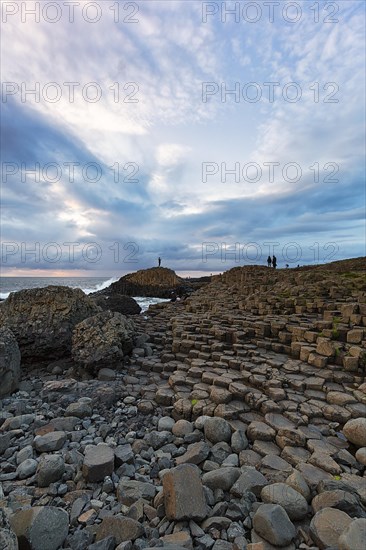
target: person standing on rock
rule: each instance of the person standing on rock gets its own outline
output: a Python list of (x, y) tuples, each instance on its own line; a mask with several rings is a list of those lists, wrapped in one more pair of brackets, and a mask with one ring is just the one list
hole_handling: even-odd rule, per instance
[(161, 259), (159, 256), (158, 261), (158, 267), (162, 266), (161, 265)]
[(273, 255), (272, 260), (272, 264), (273, 268), (275, 268), (276, 270), (277, 264), (277, 259), (275, 255)]
[(271, 257), (269, 256), (268, 255), (267, 261), (268, 267), (271, 267), (272, 261)]

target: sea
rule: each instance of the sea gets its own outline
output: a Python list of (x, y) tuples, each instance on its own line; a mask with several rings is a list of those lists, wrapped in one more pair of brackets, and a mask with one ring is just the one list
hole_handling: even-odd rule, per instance
[[(6, 299), (11, 292), (16, 292), (24, 289), (41, 288), (51, 285), (64, 286), (72, 288), (80, 288), (86, 295), (106, 288), (112, 283), (118, 280), (118, 278), (88, 277), (0, 277), (0, 299)], [(148, 309), (150, 305), (162, 302), (169, 301), (169, 300), (151, 297), (142, 297), (136, 296), (134, 298), (139, 304), (142, 309), (141, 313), (143, 313)]]

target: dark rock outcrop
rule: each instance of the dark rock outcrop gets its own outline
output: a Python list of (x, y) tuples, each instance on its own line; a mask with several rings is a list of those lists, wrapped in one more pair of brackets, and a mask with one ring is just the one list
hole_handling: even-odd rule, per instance
[(16, 339), (12, 331), (6, 328), (0, 328), (0, 382), (1, 380), (0, 389), (0, 397), (10, 394), (19, 387), (20, 375), (20, 362), (21, 356)]
[(108, 289), (106, 289), (108, 294), (120, 294), (130, 296), (147, 296), (163, 298), (170, 298), (173, 291), (178, 294), (185, 293), (187, 286), (185, 280), (177, 276), (173, 270), (166, 268), (158, 267), (145, 270), (141, 270), (124, 276), (116, 282), (112, 283)]
[(133, 348), (133, 341), (134, 327), (133, 322), (118, 312), (105, 311), (84, 320), (75, 327), (72, 339), (72, 355), (75, 362), (88, 370), (96, 371), (104, 367), (114, 365), (122, 360), (124, 356), (129, 354)]
[(23, 290), (13, 293), (0, 306), (0, 324), (10, 329), (14, 333), (22, 355), (22, 361), (27, 362), (41, 360), (59, 359), (70, 354), (72, 333), (74, 327), (81, 321), (99, 312), (98, 306), (79, 289), (73, 289), (61, 286), (49, 286), (44, 288)]
[(123, 295), (111, 293), (109, 294), (104, 294), (96, 293), (90, 296), (93, 301), (100, 307), (105, 311), (109, 311), (118, 312), (124, 315), (135, 315), (141, 313), (141, 308), (137, 302), (130, 296)]
[(139, 271), (126, 275), (114, 283), (109, 286), (111, 293), (115, 293), (124, 294), (130, 296), (151, 296), (165, 298), (169, 298), (172, 292), (177, 291), (179, 287), (183, 286), (183, 279), (177, 276), (174, 271), (167, 268), (158, 267)]

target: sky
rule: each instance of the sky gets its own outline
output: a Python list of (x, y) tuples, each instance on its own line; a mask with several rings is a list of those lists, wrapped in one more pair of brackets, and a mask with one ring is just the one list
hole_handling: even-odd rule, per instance
[(1, 2), (1, 168), (1, 258), (3, 275), (114, 276), (158, 265), (157, 261), (181, 274), (217, 273), (239, 265), (266, 264), (268, 255), (276, 254), (278, 267), (321, 263), (365, 255), (365, 1), (202, 2), (198, 0), (80, 1)]

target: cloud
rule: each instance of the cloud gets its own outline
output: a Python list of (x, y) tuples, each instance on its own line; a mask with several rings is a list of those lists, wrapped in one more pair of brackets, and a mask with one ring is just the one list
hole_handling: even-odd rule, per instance
[[(285, 21), (279, 8), (272, 24), (265, 15), (255, 24), (229, 17), (223, 23), (219, 13), (203, 22), (200, 2), (140, 2), (137, 23), (113, 22), (113, 12), (102, 2), (102, 18), (95, 24), (86, 23), (80, 15), (87, 2), (82, 0), (72, 24), (64, 17), (57, 23), (20, 21), (20, 16), (11, 16), (3, 27), (3, 80), (31, 89), (39, 82), (40, 102), (18, 92), (2, 103), (2, 161), (17, 163), (19, 170), (14, 176), (7, 176), (2, 186), (2, 236), (5, 242), (97, 242), (105, 252), (98, 267), (107, 272), (123, 268), (111, 259), (114, 243), (136, 242), (140, 252), (140, 267), (151, 265), (160, 254), (172, 267), (213, 270), (222, 268), (221, 260), (213, 256), (210, 264), (201, 263), (202, 242), (209, 240), (231, 243), (277, 239), (286, 242), (296, 240), (310, 246), (312, 242), (339, 242), (339, 254), (364, 254), (364, 216), (365, 194), (363, 165), (365, 142), (363, 131), (365, 89), (363, 76), (364, 14), (359, 1), (340, 2), (339, 23), (326, 24), (327, 9), (321, 4), (318, 24), (308, 2), (300, 2), (303, 16), (296, 24)], [(243, 165), (256, 162), (263, 170), (258, 182), (244, 180)], [(52, 182), (42, 170), (49, 162), (62, 166), (62, 178)], [(296, 163), (302, 170), (300, 181), (290, 181), (283, 169), (289, 163)], [(245, 95), (245, 85), (254, 82), (261, 93), (259, 100), (251, 103)], [(215, 83), (216, 91), (207, 102), (202, 101), (203, 82)], [(82, 172), (89, 163), (100, 168), (101, 177), (94, 181)], [(203, 180), (202, 167), (206, 161), (219, 167), (215, 175)], [(269, 177), (264, 163), (279, 163), (273, 182)], [(22, 167), (23, 163), (29, 171), (37, 162), (41, 167), (39, 181)], [(289, 101), (296, 89), (287, 84), (295, 82), (302, 92), (299, 102)], [(223, 172), (240, 163), (240, 179)], [(93, 269), (91, 262), (86, 267), (81, 253), (78, 264), (68, 269)], [(72, 182), (66, 163), (79, 163)], [(273, 102), (269, 99), (267, 82), (276, 82)], [(59, 102), (49, 101), (49, 96), (60, 88), (62, 96)], [(76, 82), (74, 102), (69, 99), (69, 82)], [(98, 102), (89, 99), (97, 92), (102, 93)], [(229, 93), (239, 85), (239, 94)], [(66, 261), (59, 268), (68, 270)]]

